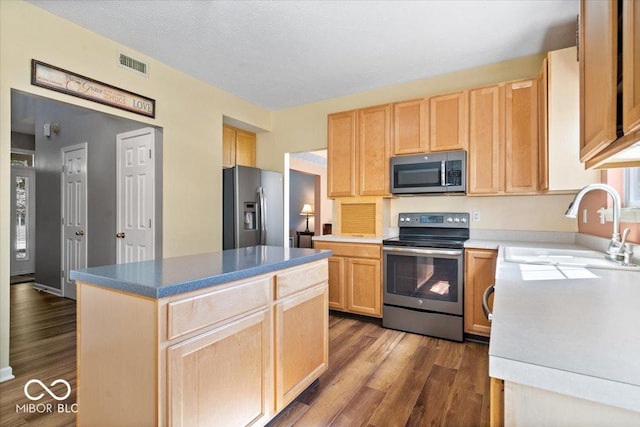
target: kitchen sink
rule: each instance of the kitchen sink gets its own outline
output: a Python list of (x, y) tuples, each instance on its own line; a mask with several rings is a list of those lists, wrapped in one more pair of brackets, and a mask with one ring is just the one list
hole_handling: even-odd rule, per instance
[(610, 269), (634, 271), (640, 271), (640, 266), (635, 264), (624, 265), (606, 258), (606, 253), (590, 250), (558, 249), (527, 247), (506, 247), (504, 251), (504, 260), (508, 262), (523, 264), (550, 265), (560, 266), (579, 267), (602, 269)]

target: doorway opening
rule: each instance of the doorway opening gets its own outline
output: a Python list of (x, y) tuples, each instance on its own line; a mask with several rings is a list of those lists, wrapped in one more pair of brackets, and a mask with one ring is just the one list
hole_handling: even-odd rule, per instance
[[(117, 264), (117, 218), (118, 212), (116, 135), (144, 129), (153, 134), (155, 142), (151, 160), (155, 173), (147, 176), (151, 185), (146, 192), (152, 196), (145, 209), (152, 214), (152, 249), (143, 256), (162, 257), (162, 129), (147, 124), (15, 90), (11, 90), (11, 141), (12, 163), (23, 160), (30, 165), (16, 165), (15, 168), (31, 168), (33, 179), (23, 175), (12, 190), (21, 194), (11, 198), (23, 201), (19, 208), (11, 209), (18, 215), (14, 221), (16, 240), (11, 244), (18, 255), (35, 263), (28, 274), (35, 288), (61, 296), (75, 298), (74, 286), (65, 279), (69, 269)], [(69, 161), (64, 156), (79, 144), (86, 144), (85, 181), (73, 182), (64, 179), (63, 165)], [(71, 219), (70, 209), (80, 208), (85, 203), (86, 220), (82, 227), (74, 228), (62, 221)], [(11, 267), (12, 282), (23, 281), (17, 274), (26, 271)], [(26, 197), (33, 199), (34, 204), (31, 208), (25, 204)], [(75, 196), (86, 193), (84, 202)], [(74, 264), (75, 260), (84, 261), (84, 265)], [(33, 220), (33, 227), (28, 225), (28, 220)], [(71, 198), (71, 187), (75, 189)]]
[(315, 151), (298, 153), (286, 153), (285, 158), (285, 174), (288, 178), (286, 185), (288, 197), (288, 207), (284, 209), (287, 214), (286, 224), (288, 225), (290, 247), (313, 247), (313, 237), (326, 234), (331, 234), (331, 229), (333, 209), (333, 201), (327, 198), (327, 151), (324, 149)]

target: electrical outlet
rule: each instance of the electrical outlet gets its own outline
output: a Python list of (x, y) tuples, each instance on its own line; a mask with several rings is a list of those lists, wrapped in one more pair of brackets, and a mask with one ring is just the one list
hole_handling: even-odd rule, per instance
[(479, 222), (480, 220), (480, 212), (478, 211), (472, 211), (472, 221), (475, 222)]
[(583, 217), (582, 221), (585, 225), (587, 223), (588, 215), (587, 217), (587, 212), (588, 212), (586, 208), (584, 209), (583, 210)]

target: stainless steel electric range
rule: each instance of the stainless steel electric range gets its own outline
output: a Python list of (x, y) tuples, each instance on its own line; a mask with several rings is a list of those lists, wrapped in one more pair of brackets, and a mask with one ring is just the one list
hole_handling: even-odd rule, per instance
[(383, 326), (389, 328), (463, 342), (463, 308), (464, 242), (469, 239), (469, 213), (437, 213), (401, 213), (398, 218), (399, 236), (383, 240)]

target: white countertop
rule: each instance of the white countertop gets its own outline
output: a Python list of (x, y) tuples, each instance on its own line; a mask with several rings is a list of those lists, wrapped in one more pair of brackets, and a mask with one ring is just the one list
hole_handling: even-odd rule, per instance
[(536, 266), (504, 262), (504, 246), (535, 246), (553, 248), (586, 248), (575, 244), (559, 243), (504, 242), (499, 251), (493, 309), (493, 316), (489, 353), (489, 376), (640, 412), (640, 286), (640, 272), (598, 269), (580, 269), (568, 271), (581, 277), (572, 279), (552, 278), (540, 281), (540, 271), (530, 271), (534, 268), (547, 268), (550, 276), (560, 276), (561, 272), (552, 266)]

